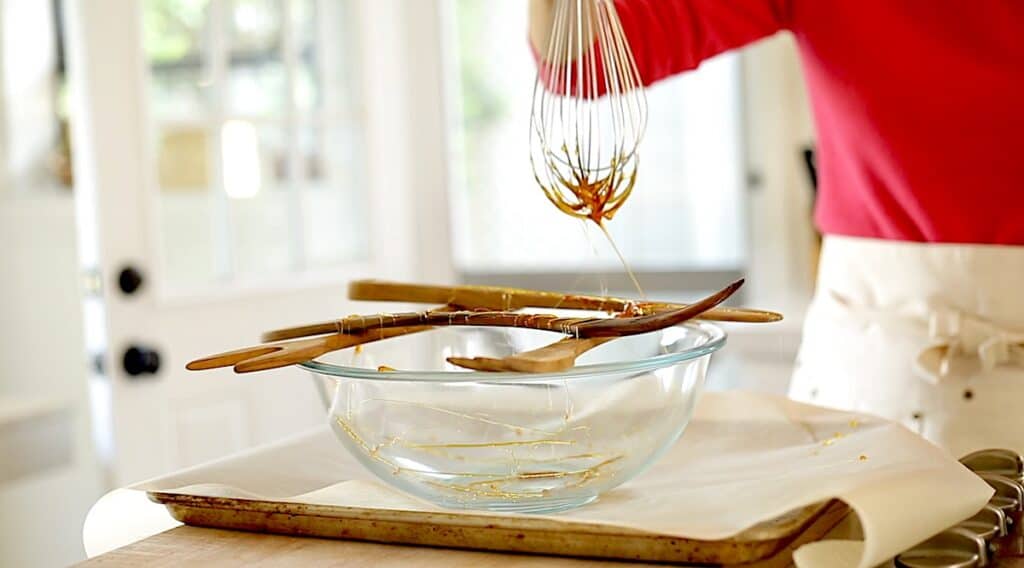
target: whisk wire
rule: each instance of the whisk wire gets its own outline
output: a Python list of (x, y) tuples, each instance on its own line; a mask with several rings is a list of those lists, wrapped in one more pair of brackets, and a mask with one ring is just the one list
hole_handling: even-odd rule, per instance
[(638, 147), (646, 126), (647, 104), (640, 75), (612, 0), (557, 0), (553, 24), (544, 59), (539, 68), (534, 90), (530, 132), (530, 157), (535, 179), (547, 198), (561, 210), (571, 215), (598, 223), (611, 218), (630, 194), (635, 184), (638, 162)]

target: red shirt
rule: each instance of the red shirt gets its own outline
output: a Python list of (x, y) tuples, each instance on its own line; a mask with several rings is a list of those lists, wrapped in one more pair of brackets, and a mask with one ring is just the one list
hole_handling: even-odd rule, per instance
[(798, 43), (815, 118), (820, 191), (816, 211), (816, 224), (825, 233), (909, 241), (1024, 245), (1024, 0), (616, 0), (617, 10), (646, 84), (698, 66), (703, 60), (785, 29), (793, 33)]

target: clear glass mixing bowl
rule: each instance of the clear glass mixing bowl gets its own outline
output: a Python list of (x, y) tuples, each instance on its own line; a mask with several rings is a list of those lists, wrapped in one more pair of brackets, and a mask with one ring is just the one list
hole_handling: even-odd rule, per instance
[[(335, 435), (361, 463), (386, 483), (444, 507), (533, 513), (566, 510), (587, 503), (643, 471), (677, 440), (690, 420), (712, 353), (725, 345), (725, 334), (720, 328), (706, 323), (689, 323), (667, 330), (613, 340), (581, 356), (572, 370), (551, 374), (477, 373), (454, 367), (444, 360), (450, 355), (502, 357), (557, 341), (557, 334), (533, 330), (459, 327), (437, 329), (366, 345), (360, 353), (349, 350), (302, 365), (316, 375)], [(399, 371), (377, 371), (380, 364)]]

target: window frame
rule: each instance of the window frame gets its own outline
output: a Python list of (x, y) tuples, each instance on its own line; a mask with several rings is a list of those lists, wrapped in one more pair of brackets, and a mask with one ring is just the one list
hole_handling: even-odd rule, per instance
[[(413, 2), (353, 0), (351, 6), (352, 24), (345, 30), (352, 38), (357, 86), (351, 120), (362, 130), (362, 178), (359, 182), (366, 202), (368, 254), (366, 260), (298, 272), (208, 282), (191, 286), (167, 286), (158, 225), (157, 155), (148, 93), (150, 73), (142, 39), (142, 6), (135, 4), (120, 5), (108, 13), (110, 21), (138, 27), (137, 41), (117, 41), (131, 55), (131, 64), (120, 69), (118, 96), (131, 96), (128, 127), (141, 142), (138, 149), (140, 167), (126, 168), (138, 173), (131, 184), (140, 193), (120, 208), (125, 216), (143, 227), (141, 238), (127, 248), (137, 251), (130, 256), (147, 264), (147, 285), (156, 307), (177, 307), (214, 304), (230, 299), (249, 301), (285, 293), (311, 292), (330, 286), (343, 287), (347, 281), (362, 278), (422, 279), (446, 282), (456, 280), (451, 268), (446, 187), (445, 145), (437, 142), (444, 139), (440, 70), (441, 56), (440, 13), (436, 0)], [(79, 0), (54, 0), (61, 8), (57, 16), (62, 43), (58, 44), (58, 68), (63, 74), (68, 37), (67, 20), (77, 17)], [(90, 267), (103, 263), (92, 233), (103, 230), (91, 226), (82, 231), (83, 262)], [(320, 5), (331, 5), (337, 0), (314, 0)], [(81, 216), (91, 219), (91, 202)], [(224, 5), (231, 0), (210, 0), (211, 4)], [(213, 124), (213, 120), (206, 116), (200, 123)], [(80, 100), (72, 95), (73, 108)], [(79, 115), (84, 109), (72, 108)], [(69, 11), (61, 1), (71, 4)]]

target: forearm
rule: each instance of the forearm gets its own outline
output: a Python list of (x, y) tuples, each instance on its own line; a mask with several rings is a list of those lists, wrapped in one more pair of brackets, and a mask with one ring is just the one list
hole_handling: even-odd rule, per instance
[[(577, 0), (562, 0), (568, 2), (560, 10), (556, 0), (530, 0), (529, 9), (529, 34), (532, 47), (540, 60), (551, 63), (559, 63), (571, 62), (581, 55), (586, 55), (590, 50), (595, 38), (593, 13), (595, 0), (582, 0), (579, 4), (582, 8), (582, 18), (579, 14)], [(555, 33), (556, 22), (560, 27), (559, 36), (555, 38), (557, 45), (551, 46), (552, 37)], [(582, 42), (576, 42), (577, 34), (581, 31), (589, 36)]]
[(535, 52), (539, 54), (545, 54), (549, 45), (554, 19), (555, 0), (530, 0), (529, 5), (529, 35), (532, 46)]

